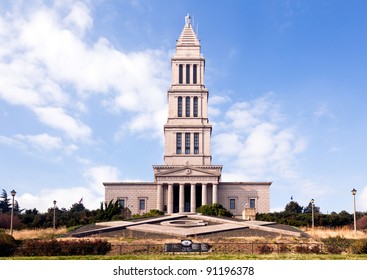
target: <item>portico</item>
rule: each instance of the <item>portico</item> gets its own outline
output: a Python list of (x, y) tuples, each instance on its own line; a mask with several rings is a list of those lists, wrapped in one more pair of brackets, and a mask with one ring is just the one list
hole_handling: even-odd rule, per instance
[(199, 166), (191, 166), (187, 165), (183, 166), (169, 166), (162, 165), (160, 166), (154, 166), (155, 176), (155, 180), (157, 183), (157, 209), (164, 211), (168, 214), (190, 212), (196, 212), (196, 209), (202, 205), (218, 202), (218, 183), (219, 183), (222, 166), (209, 166), (211, 168)]
[[(188, 212), (195, 213), (197, 208), (203, 205), (208, 204), (208, 196), (214, 204), (218, 201), (217, 191), (219, 185), (210, 183), (209, 184), (193, 183), (166, 183), (162, 184), (157, 184), (157, 209), (161, 211), (165, 211), (167, 214)], [(175, 200), (175, 194), (178, 195), (178, 204), (174, 202), (177, 201), (177, 197)], [(210, 190), (208, 193), (208, 189)]]

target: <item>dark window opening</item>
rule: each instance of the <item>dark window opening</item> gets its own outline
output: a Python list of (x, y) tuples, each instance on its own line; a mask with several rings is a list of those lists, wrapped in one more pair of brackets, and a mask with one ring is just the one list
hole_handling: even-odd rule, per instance
[(181, 63), (179, 66), (179, 84), (182, 84), (183, 82), (183, 66)]
[(185, 133), (185, 154), (190, 154), (190, 133)]
[(255, 206), (255, 199), (253, 198), (251, 199), (250, 200), (250, 208), (255, 208), (256, 204)]
[(176, 136), (176, 154), (181, 154), (182, 152), (182, 133), (177, 133)]
[(194, 97), (193, 104), (193, 108), (194, 106), (193, 111), (194, 117), (198, 117), (198, 97)]
[(182, 117), (182, 97), (178, 97), (178, 117)]
[(233, 209), (237, 208), (235, 206), (235, 199), (230, 199), (229, 203), (230, 201), (230, 207), (229, 208), (233, 210)]
[(195, 63), (193, 66), (193, 83), (196, 84), (197, 84), (197, 66)]
[(190, 84), (190, 66), (188, 63), (186, 66), (186, 84)]
[(190, 97), (186, 97), (186, 117), (190, 117)]
[(126, 207), (125, 204), (126, 206), (125, 199), (118, 199), (118, 204), (122, 207), (120, 208), (125, 208)]
[(194, 133), (194, 154), (198, 154), (199, 152), (199, 133)]
[(144, 199), (140, 199), (139, 202), (139, 210), (145, 210), (146, 208), (146, 200)]

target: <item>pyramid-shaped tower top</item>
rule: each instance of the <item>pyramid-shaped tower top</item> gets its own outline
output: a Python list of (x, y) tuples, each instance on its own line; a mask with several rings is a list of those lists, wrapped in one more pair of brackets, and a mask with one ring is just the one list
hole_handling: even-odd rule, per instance
[(189, 57), (192, 58), (196, 57), (199, 58), (201, 57), (200, 51), (200, 43), (194, 30), (191, 23), (191, 18), (188, 14), (185, 18), (185, 25), (178, 40), (177, 39), (176, 49), (176, 53), (174, 57), (174, 58), (181, 59), (184, 57), (187, 58)]
[(200, 47), (200, 43), (194, 30), (191, 23), (191, 18), (189, 14), (185, 17), (185, 25), (178, 40), (176, 45), (177, 47), (182, 46), (195, 46)]

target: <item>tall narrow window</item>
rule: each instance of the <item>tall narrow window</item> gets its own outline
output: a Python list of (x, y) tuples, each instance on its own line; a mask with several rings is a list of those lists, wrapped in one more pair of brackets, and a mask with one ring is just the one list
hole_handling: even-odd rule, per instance
[(193, 66), (193, 83), (196, 84), (197, 84), (197, 66), (195, 63)]
[(256, 200), (254, 198), (250, 198), (250, 208), (256, 208), (256, 203), (255, 205)]
[(145, 210), (146, 208), (146, 199), (139, 199), (139, 210)]
[(182, 152), (182, 133), (176, 133), (176, 154), (181, 154)]
[(126, 199), (124, 198), (118, 198), (118, 204), (122, 207), (120, 208), (125, 208), (126, 206)]
[(186, 64), (186, 84), (190, 84), (190, 65), (188, 64)]
[(183, 65), (181, 64), (179, 64), (179, 84), (182, 84), (183, 82)]
[(182, 97), (180, 97), (182, 96), (178, 97), (178, 117), (182, 117)]
[(185, 103), (186, 107), (185, 110), (186, 108), (186, 117), (190, 117), (190, 97), (186, 97), (186, 105)]
[(228, 207), (232, 210), (236, 209), (235, 200), (236, 199), (231, 199), (229, 200), (230, 204), (230, 207)]
[(194, 154), (199, 154), (199, 133), (194, 133)]
[(190, 154), (190, 133), (185, 133), (185, 154)]
[(198, 117), (198, 97), (194, 97), (193, 102), (193, 113), (194, 117)]

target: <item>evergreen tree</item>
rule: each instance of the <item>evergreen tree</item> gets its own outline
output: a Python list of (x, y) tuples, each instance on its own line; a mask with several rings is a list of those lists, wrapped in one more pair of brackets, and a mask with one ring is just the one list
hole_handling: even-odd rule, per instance
[(302, 213), (303, 211), (303, 207), (301, 206), (296, 202), (292, 200), (292, 201), (285, 206), (285, 212), (298, 213)]
[[(310, 201), (307, 207), (304, 207), (304, 208), (303, 212), (306, 213), (312, 213), (312, 204)], [(320, 207), (319, 207), (315, 205), (314, 204), (313, 209), (314, 213), (320, 213)]]
[(71, 206), (70, 211), (71, 212), (80, 212), (86, 209), (83, 204), (84, 203), (75, 203)]
[(8, 197), (7, 193), (3, 188), (2, 190), (2, 194), (0, 196), (0, 212), (5, 213), (10, 213), (11, 211), (11, 206), (10, 199)]

